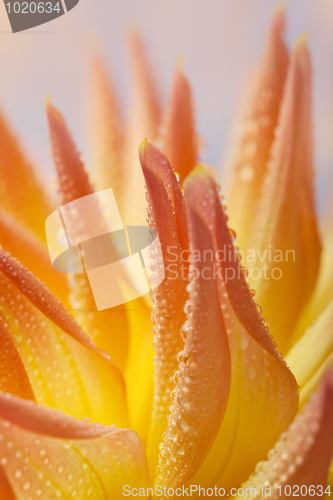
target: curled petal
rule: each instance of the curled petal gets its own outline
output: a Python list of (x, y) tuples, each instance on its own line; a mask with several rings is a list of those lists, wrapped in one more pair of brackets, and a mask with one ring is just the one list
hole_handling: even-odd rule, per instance
[(200, 466), (209, 452), (219, 430), (228, 402), (231, 375), (230, 368), (230, 356), (227, 335), (220, 307), (217, 282), (214, 276), (214, 261), (206, 262), (201, 259), (195, 259), (196, 252), (202, 255), (213, 250), (213, 241), (205, 221), (204, 207), (198, 201), (196, 179), (190, 176), (184, 185), (187, 202), (191, 253), (192, 257), (190, 269), (190, 297), (186, 307), (188, 318), (182, 329), (185, 340), (185, 347), (179, 357), (179, 370), (175, 378), (176, 387), (172, 395), (173, 402), (168, 420), (169, 424), (162, 444), (157, 474), (157, 483), (170, 487), (178, 486), (189, 480)]
[[(170, 395), (175, 386), (173, 377), (178, 367), (177, 355), (182, 349), (184, 344), (179, 331), (187, 318), (183, 309), (188, 295), (186, 291), (187, 277), (187, 264), (182, 261), (181, 254), (183, 249), (182, 242), (187, 243), (184, 203), (175, 175), (166, 157), (156, 148), (147, 142), (140, 146), (140, 159), (149, 197), (149, 212), (150, 224), (158, 233), (163, 255), (165, 273), (164, 281), (152, 292), (152, 298), (154, 303), (153, 310), (155, 363), (153, 412), (148, 438), (147, 456), (153, 473), (157, 464), (160, 442), (168, 424), (167, 419), (169, 412), (167, 401), (170, 401)], [(158, 261), (158, 256), (153, 263), (155, 269), (163, 263)]]
[(35, 400), (35, 397), (25, 369), (19, 354), (9, 334), (1, 316), (0, 317), (0, 374), (1, 372), (0, 387), (1, 391), (16, 395), (21, 398), (26, 399)]
[[(164, 154), (157, 148), (145, 141), (141, 144), (139, 152), (141, 164), (144, 171), (149, 171), (155, 175), (155, 176), (163, 186), (171, 203), (173, 214), (177, 228), (177, 230), (182, 248), (186, 251), (189, 247), (188, 236), (186, 217), (186, 208), (183, 193), (179, 187), (179, 180), (166, 155)], [(157, 196), (156, 199), (157, 204)]]
[(17, 497), (26, 500), (33, 497), (50, 498), (65, 498), (74, 497), (80, 499), (93, 498), (107, 500), (121, 497), (124, 485), (147, 488), (149, 484), (149, 475), (143, 448), (138, 436), (131, 431), (82, 422), (55, 411), (0, 393), (0, 428), (1, 438), (0, 447), (2, 476), (6, 476), (7, 484)]
[(189, 83), (181, 71), (180, 63), (176, 68), (170, 101), (166, 113), (166, 117), (161, 138), (163, 145), (163, 151), (170, 160), (174, 170), (179, 173), (182, 179), (186, 177), (196, 165), (198, 153), (197, 150), (197, 140), (195, 135), (192, 102), (192, 95)]
[(301, 392), (300, 403), (303, 404), (315, 388), (325, 372), (328, 368), (333, 365), (333, 302), (331, 302), (317, 319), (306, 331), (298, 342), (296, 343), (288, 354), (286, 360), (302, 389)]
[[(268, 451), (295, 416), (298, 402), (298, 387), (295, 379), (279, 355), (254, 302), (238, 260), (235, 256), (236, 251), (232, 242), (234, 235), (227, 227), (227, 217), (220, 204), (214, 181), (204, 169), (198, 167), (192, 173), (190, 177), (197, 202), (197, 210), (205, 219), (206, 226), (210, 229), (211, 237), (214, 243), (213, 253), (216, 260), (215, 273), (222, 313), (228, 336), (231, 358), (231, 384), (229, 400), (223, 421), (213, 445), (205, 461), (192, 479), (191, 483), (208, 487), (212, 484), (229, 488), (239, 485), (247, 476), (258, 461), (263, 459)], [(211, 258), (210, 254), (200, 253), (201, 258), (207, 264)]]
[(19, 145), (16, 138), (8, 126), (4, 117), (0, 113), (0, 193), (1, 205), (9, 212), (31, 229), (41, 240), (45, 241), (45, 220), (52, 211), (52, 204), (44, 188), (36, 171), (26, 158)]
[(332, 426), (333, 416), (333, 373), (331, 370), (325, 377), (318, 391), (303, 408), (300, 414), (291, 425), (287, 432), (283, 434), (273, 450), (269, 452), (268, 460), (258, 465), (254, 475), (244, 484), (242, 488), (256, 488), (255, 498), (263, 498), (261, 486), (271, 487), (270, 497), (274, 500), (280, 498), (286, 498), (291, 487), (292, 491), (296, 491), (295, 486), (306, 488), (305, 498), (313, 496), (322, 496), (327, 484), (328, 473), (333, 454), (333, 430)]
[(286, 350), (295, 324), (314, 287), (319, 266), (320, 246), (314, 208), (313, 177), (313, 156), (311, 112), (311, 68), (310, 57), (304, 38), (297, 42), (293, 52), (279, 122), (279, 132), (276, 138), (268, 171), (266, 175), (254, 230), (252, 246), (255, 258), (251, 265), (259, 267), (261, 278), (251, 281), (255, 289), (265, 317), (269, 318), (271, 325), (271, 331), (282, 353)]
[[(62, 439), (87, 439), (100, 436), (110, 430), (109, 427), (98, 424), (93, 425), (85, 420), (79, 420), (65, 415), (59, 411), (50, 409), (35, 403), (28, 404), (19, 398), (6, 393), (0, 392), (0, 419), (8, 421), (17, 426), (34, 433)], [(117, 427), (112, 426), (113, 430)]]
[[(0, 313), (7, 326), (8, 332), (23, 362), (36, 398), (37, 402), (63, 411), (79, 418), (88, 417), (95, 421), (126, 426), (128, 421), (124, 382), (121, 374), (116, 366), (110, 361), (105, 353), (101, 357), (101, 352), (50, 292), (46, 293), (43, 286), (36, 292), (33, 281), (25, 279), (25, 287), (40, 297), (39, 311), (21, 292), (23, 282), (12, 283), (0, 272), (0, 285), (2, 298), (0, 304)], [(45, 303), (50, 306), (53, 300), (54, 306), (52, 317), (60, 319), (57, 324), (67, 325), (67, 331), (74, 338), (70, 338), (45, 316), (48, 312)], [(21, 268), (10, 266), (16, 276), (21, 272)], [(32, 278), (40, 284), (30, 272)], [(18, 263), (13, 259), (13, 266)]]
[(213, 179), (204, 168), (198, 167), (193, 173), (193, 177), (196, 181), (197, 196), (203, 206), (209, 206), (210, 210), (206, 216), (206, 224), (210, 224), (214, 243), (214, 249), (221, 268), (221, 273), (230, 304), (239, 321), (247, 332), (253, 337), (255, 341), (276, 358), (281, 360), (277, 347), (268, 334), (268, 329), (261, 315), (261, 309), (255, 302), (245, 276), (246, 274), (246, 269), (242, 268), (237, 251), (233, 243), (235, 236), (234, 231), (229, 229), (227, 225), (228, 218), (222, 209), (216, 190), (216, 186)]
[(285, 23), (284, 9), (279, 6), (273, 18), (262, 62), (254, 82), (251, 101), (242, 126), (243, 131), (237, 151), (238, 155), (232, 172), (233, 178), (228, 194), (228, 204), (232, 226), (238, 233), (238, 244), (244, 252), (248, 247), (251, 230), (251, 224), (256, 212), (256, 206), (261, 193), (263, 179), (267, 169), (267, 165), (277, 123), (281, 98), (286, 77), (289, 57), (287, 49), (282, 39)]

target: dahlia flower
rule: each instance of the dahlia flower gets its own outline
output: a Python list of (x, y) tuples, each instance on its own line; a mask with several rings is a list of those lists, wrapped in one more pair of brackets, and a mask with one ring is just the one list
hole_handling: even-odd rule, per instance
[[(169, 103), (163, 116), (144, 51), (136, 34), (131, 38), (135, 99), (128, 127), (122, 129), (114, 89), (101, 60), (94, 61), (95, 95), (96, 164), (92, 174), (97, 190), (113, 189), (125, 225), (144, 225), (148, 202), (148, 223), (158, 234), (163, 256), (151, 249), (152, 282), (161, 267), (165, 272), (165, 280), (148, 295), (126, 303), (126, 286), (123, 306), (97, 311), (86, 273), (66, 275), (52, 269), (45, 242), (44, 221), (55, 208), (2, 116), (0, 120), (0, 171), (1, 185), (0, 218), (0, 369), (0, 496), (2, 500), (101, 499), (119, 500), (127, 496), (195, 497), (250, 497), (329, 496), (333, 477), (328, 475), (333, 452), (333, 338), (332, 266), (326, 241), (320, 244), (314, 204), (311, 105), (311, 61), (305, 38), (300, 37), (290, 54), (283, 41), (284, 13), (280, 7), (273, 18), (264, 55), (253, 84), (252, 98), (245, 113), (225, 203), (211, 166), (198, 166), (200, 143), (195, 133), (190, 86), (178, 64)], [(54, 162), (58, 178), (59, 207), (95, 192), (62, 114), (47, 101), (47, 109)]]

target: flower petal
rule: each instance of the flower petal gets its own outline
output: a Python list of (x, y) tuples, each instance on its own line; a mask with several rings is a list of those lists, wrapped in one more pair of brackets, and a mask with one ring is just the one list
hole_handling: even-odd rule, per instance
[(139, 435), (144, 444), (146, 443), (150, 422), (153, 397), (153, 379), (154, 367), (153, 360), (154, 354), (153, 345), (153, 328), (150, 316), (150, 311), (142, 298), (127, 303), (127, 311), (130, 328), (130, 345), (127, 365), (125, 373), (126, 393), (131, 426)]
[(178, 64), (176, 70), (169, 104), (166, 113), (162, 136), (160, 138), (162, 141), (164, 154), (169, 158), (174, 170), (179, 173), (183, 180), (196, 165), (198, 153), (197, 148), (197, 140), (195, 135), (192, 102), (192, 95), (190, 85), (181, 70), (180, 64)]
[(43, 244), (33, 232), (22, 224), (13, 216), (3, 208), (0, 208), (0, 242), (4, 249), (8, 251), (17, 258), (39, 278), (45, 283), (48, 287), (63, 303), (67, 303), (69, 290), (68, 284), (63, 274), (57, 272), (50, 266), (50, 258), (46, 248)]
[(281, 98), (287, 71), (289, 57), (287, 49), (282, 39), (285, 23), (284, 8), (278, 7), (273, 18), (262, 62), (255, 79), (252, 91), (251, 100), (245, 117), (239, 145), (238, 155), (233, 166), (232, 173), (233, 177), (228, 193), (228, 202), (231, 224), (238, 234), (238, 244), (244, 252), (248, 247), (251, 230), (251, 224), (256, 212), (256, 206), (261, 192), (263, 179), (267, 169), (267, 165), (277, 123)]
[(207, 207), (198, 202), (200, 189), (195, 176), (189, 176), (184, 185), (187, 203), (191, 254), (192, 258), (190, 269), (190, 298), (185, 308), (188, 313), (187, 320), (182, 329), (182, 333), (185, 339), (185, 348), (179, 356), (179, 370), (175, 378), (176, 387), (172, 394), (173, 402), (168, 420), (169, 422), (161, 449), (159, 464), (157, 470), (157, 483), (169, 487), (175, 487), (187, 482), (201, 465), (214, 442), (223, 418), (227, 404), (230, 386), (230, 356), (227, 335), (220, 307), (217, 282), (214, 276), (215, 261), (206, 262), (195, 258), (196, 253), (202, 256), (213, 250), (213, 241), (206, 223)]
[(319, 273), (315, 288), (311, 297), (306, 307), (303, 311), (291, 338), (290, 344), (291, 346), (302, 337), (307, 327), (309, 327), (328, 306), (333, 299), (333, 262), (332, 255), (333, 233), (333, 219), (331, 214), (326, 224), (323, 235), (323, 247), (320, 260), (320, 266)]
[[(124, 382), (120, 371), (109, 359), (104, 351), (100, 351), (53, 295), (30, 273), (12, 258), (7, 258), (2, 269), (7, 273), (7, 277), (0, 273), (0, 284), (2, 299), (0, 303), (1, 315), (6, 322), (7, 328), (23, 362), (36, 397), (37, 402), (63, 411), (78, 418), (89, 417), (95, 421), (108, 424), (113, 423), (124, 426), (128, 424)], [(74, 338), (69, 338), (54, 325), (56, 324)], [(3, 264), (3, 259), (1, 259), (0, 269)], [(8, 281), (12, 276), (12, 282)]]
[[(184, 344), (180, 334), (180, 330), (186, 318), (183, 308), (188, 297), (186, 290), (187, 278), (187, 264), (182, 261), (181, 256), (183, 242), (187, 243), (187, 239), (184, 235), (186, 228), (186, 223), (183, 199), (173, 171), (166, 157), (156, 148), (145, 141), (140, 148), (140, 159), (149, 197), (149, 212), (150, 224), (158, 233), (163, 255), (165, 274), (164, 280), (151, 294), (154, 303), (152, 317), (154, 325), (154, 345), (155, 355), (154, 394), (152, 418), (148, 438), (147, 453), (151, 472), (154, 473), (158, 461), (159, 445), (168, 424), (167, 419), (169, 408), (170, 395), (175, 386), (173, 377), (178, 367), (177, 354), (183, 349)], [(158, 266), (163, 264), (158, 261), (153, 263), (154, 269)]]
[(103, 190), (109, 188), (113, 189), (118, 204), (121, 207), (123, 192), (125, 188), (124, 181), (124, 175), (122, 161), (122, 151), (123, 141), (120, 120), (117, 98), (114, 87), (109, 75), (105, 64), (101, 57), (98, 56), (93, 59), (93, 95), (94, 101), (93, 110), (94, 114), (93, 118), (94, 126), (92, 131), (94, 143), (94, 151), (95, 155), (94, 164), (94, 171), (96, 178), (97, 190)]
[(131, 431), (82, 422), (55, 411), (5, 395), (0, 393), (0, 432), (2, 438), (0, 442), (1, 469), (17, 498), (24, 500), (32, 498), (77, 498), (82, 500), (87, 498), (109, 500), (122, 497), (124, 485), (147, 488), (149, 484), (149, 473), (142, 445), (136, 434)]
[(132, 74), (133, 101), (126, 132), (124, 159), (125, 179), (126, 191), (125, 189), (124, 208), (122, 215), (125, 225), (145, 225), (146, 217), (146, 205), (145, 196), (144, 179), (137, 156), (137, 148), (144, 138), (148, 138), (149, 141), (153, 141), (156, 137), (161, 119), (161, 108), (158, 93), (152, 76), (147, 57), (142, 42), (137, 33), (133, 33), (129, 39), (130, 45), (131, 66)]
[(52, 211), (52, 204), (44, 189), (36, 172), (23, 153), (15, 137), (2, 114), (0, 114), (0, 193), (1, 203), (7, 211), (11, 213), (19, 220), (25, 223), (41, 240), (45, 241), (45, 220)]
[(310, 56), (304, 39), (300, 39), (297, 43), (292, 55), (279, 124), (279, 133), (276, 138), (269, 169), (266, 176), (253, 236), (252, 247), (255, 258), (252, 267), (260, 266), (260, 278), (250, 280), (257, 292), (258, 300), (262, 306), (265, 317), (269, 318), (272, 333), (281, 351), (285, 352), (297, 319), (309, 297), (315, 284), (319, 265), (320, 245), (314, 210), (312, 146), (311, 100), (311, 69)]
[[(286, 433), (281, 436), (274, 449), (270, 451), (268, 460), (258, 465), (255, 472), (242, 488), (256, 488), (257, 494), (251, 497), (262, 498), (262, 486), (271, 487), (270, 499), (288, 498), (289, 489), (288, 484), (295, 493), (299, 491), (306, 492), (305, 497), (322, 496), (326, 487), (330, 463), (333, 456), (333, 373), (331, 370), (324, 379), (318, 391), (304, 407)], [(299, 486), (303, 490), (298, 490), (293, 486)]]
[[(124, 370), (127, 361), (129, 338), (126, 309), (112, 308), (102, 312), (97, 311), (95, 301), (90, 286), (87, 274), (77, 274), (72, 281), (72, 293), (70, 297), (73, 313), (86, 332), (93, 338), (95, 342), (110, 354), (117, 366)], [(47, 109), (54, 160), (59, 180), (59, 187), (62, 205), (64, 205), (82, 197), (90, 195), (94, 192), (75, 145), (64, 119), (57, 109), (48, 102)], [(90, 232), (90, 223), (101, 226), (100, 234), (108, 233), (109, 229), (104, 221), (100, 207), (96, 204), (93, 213), (89, 214), (88, 220), (79, 215), (79, 220), (73, 220), (73, 227), (80, 223), (83, 227), (82, 231)], [(119, 287), (119, 283), (115, 280), (113, 287)], [(118, 289), (118, 296), (122, 295)], [(76, 311), (79, 305), (80, 310)], [(116, 256), (113, 260), (118, 260)]]
[[(218, 196), (214, 180), (204, 169), (197, 167), (188, 178), (196, 185), (197, 210), (205, 219), (206, 226), (210, 230), (216, 262), (215, 273), (222, 313), (228, 336), (231, 358), (231, 389), (227, 408), (223, 421), (208, 457), (192, 479), (190, 483), (208, 487), (213, 484), (229, 488), (236, 486), (244, 480), (259, 460), (263, 459), (269, 448), (274, 444), (281, 432), (285, 430), (295, 415), (298, 401), (298, 389), (295, 379), (279, 355), (258, 311), (244, 277), (240, 264), (235, 256), (236, 252), (232, 244), (233, 234), (227, 227), (227, 216), (223, 212)], [(210, 256), (204, 254), (206, 263)]]
[(24, 366), (18, 352), (9, 334), (3, 320), (3, 318), (0, 314), (0, 372), (1, 376), (0, 381), (0, 390), (17, 396), (24, 399), (36, 400)]
[(0, 247), (0, 269), (5, 276), (14, 284), (29, 301), (39, 309), (50, 319), (65, 332), (89, 348), (101, 353), (105, 357), (109, 360), (109, 356), (104, 352), (98, 349), (94, 343), (84, 332), (55, 296), (49, 291), (45, 285), (41, 282), (27, 269), (7, 252)]
[(333, 302), (331, 302), (317, 319), (306, 331), (299, 341), (293, 347), (286, 357), (286, 360), (302, 389), (300, 401), (301, 404), (308, 400), (310, 394), (316, 387), (328, 367), (333, 366)]

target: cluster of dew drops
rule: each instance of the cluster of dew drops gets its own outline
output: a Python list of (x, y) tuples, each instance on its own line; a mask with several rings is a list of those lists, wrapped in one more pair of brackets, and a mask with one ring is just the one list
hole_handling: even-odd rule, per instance
[[(270, 339), (272, 343), (273, 347), (278, 353), (279, 356), (282, 360), (282, 355), (278, 351), (278, 347), (271, 334), (269, 334), (270, 324), (265, 318), (261, 317), (262, 311), (262, 309), (260, 305), (254, 302), (257, 310), (258, 314), (261, 318), (262, 324), (267, 335)], [(235, 255), (238, 262), (241, 264), (242, 258), (239, 247), (235, 246), (234, 243), (236, 239), (236, 232), (232, 229), (229, 228), (229, 234), (231, 238), (234, 248)], [(228, 221), (227, 208), (224, 202), (224, 197), (221, 193), (221, 186), (218, 184), (215, 185), (219, 197), (226, 222)], [(248, 276), (248, 270), (245, 266), (241, 266), (241, 271), (245, 279), (246, 280)], [(250, 284), (246, 281), (246, 283), (249, 288), (249, 291), (254, 301), (254, 298), (256, 294), (255, 290), (250, 288)]]
[[(229, 228), (229, 233), (233, 245), (235, 257), (240, 265), (241, 265), (242, 257), (240, 250), (234, 243), (236, 239), (236, 233), (233, 229)], [(228, 221), (227, 208), (224, 202), (225, 202), (224, 196), (221, 192), (222, 190), (220, 185), (216, 184), (215, 186), (221, 205), (226, 223)], [(269, 334), (270, 324), (265, 318), (261, 317), (262, 324), (266, 333), (271, 340), (274, 348), (277, 350), (277, 346), (273, 339), (273, 336)], [(146, 190), (146, 199), (148, 203), (147, 212), (147, 223), (151, 225), (153, 224), (151, 209), (148, 192)], [(185, 341), (188, 333), (189, 325), (188, 321), (186, 321), (181, 329), (181, 335), (185, 343)], [(184, 307), (184, 311), (188, 317), (190, 313), (190, 301), (188, 300)], [(241, 266), (241, 273), (246, 280), (248, 276), (248, 270), (245, 266)], [(153, 270), (155, 265), (154, 258), (154, 252), (152, 249), (151, 254), (151, 259), (150, 264)], [(251, 289), (249, 283), (246, 281), (250, 293), (254, 301), (255, 294), (256, 294), (255, 290)], [(178, 185), (180, 185), (181, 177), (179, 173), (174, 171), (174, 172)], [(254, 302), (257, 311), (260, 317), (261, 316), (262, 310), (261, 306)], [(183, 361), (183, 354), (181, 351), (178, 356), (179, 362)], [(191, 281), (186, 287), (189, 294), (191, 291)], [(183, 197), (184, 195), (184, 191), (181, 187), (180, 190)], [(154, 298), (154, 292), (151, 290), (151, 297)], [(191, 277), (191, 273), (189, 273), (189, 278)]]

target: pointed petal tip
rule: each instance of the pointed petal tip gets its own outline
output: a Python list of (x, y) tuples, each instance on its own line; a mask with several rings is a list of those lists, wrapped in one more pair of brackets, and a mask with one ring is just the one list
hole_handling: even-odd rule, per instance
[(141, 143), (139, 147), (139, 154), (144, 153), (146, 149), (146, 145), (148, 145), (152, 146), (148, 141), (146, 137)]
[(186, 187), (190, 185), (191, 185), (192, 182), (196, 182), (196, 180), (200, 180), (204, 182), (208, 182), (215, 181), (208, 168), (204, 165), (197, 165), (189, 174), (185, 179), (183, 185), (183, 187), (186, 192)]
[(144, 171), (148, 170), (152, 170), (155, 172), (160, 170), (158, 168), (160, 161), (168, 161), (166, 156), (160, 149), (146, 139), (140, 144), (139, 151), (139, 157), (141, 164), (141, 166)]
[(283, 32), (285, 28), (286, 24), (286, 17), (285, 13), (288, 2), (286, 1), (281, 1), (276, 7), (274, 11), (272, 22), (279, 30), (281, 32)]
[(275, 38), (280, 39), (284, 33), (286, 26), (286, 15), (285, 13), (287, 2), (283, 1), (281, 1), (276, 7), (274, 11), (273, 15), (271, 19), (271, 25), (270, 32), (274, 39)]
[(181, 74), (183, 74), (182, 70), (185, 59), (185, 55), (183, 54), (182, 54), (178, 56), (176, 66), (176, 71)]
[(58, 125), (65, 126), (65, 120), (63, 116), (60, 112), (51, 102), (51, 94), (49, 94), (45, 102), (46, 110), (49, 124), (50, 128), (53, 124), (53, 126)]
[(53, 93), (49, 92), (46, 97), (45, 100), (45, 106), (47, 110), (48, 108), (49, 107), (52, 95), (52, 94)]
[(127, 35), (130, 42), (135, 42), (139, 40), (140, 38), (140, 33), (138, 28), (134, 23), (130, 24), (127, 30)]
[(140, 144), (138, 152), (142, 170), (144, 171), (149, 170), (149, 164), (152, 160), (152, 156), (154, 153), (158, 153), (162, 154), (163, 153), (146, 139)]
[(294, 50), (295, 50), (302, 47), (307, 46), (307, 41), (310, 33), (306, 32), (302, 34), (297, 38), (297, 39), (295, 43)]
[(276, 17), (279, 14), (285, 14), (285, 12), (289, 2), (286, 0), (282, 0), (276, 5), (274, 13)]
[(297, 64), (301, 65), (302, 67), (306, 69), (309, 67), (310, 63), (310, 54), (308, 46), (308, 38), (309, 34), (308, 33), (304, 33), (298, 37), (294, 45), (294, 47), (292, 53), (292, 61), (293, 61)]

